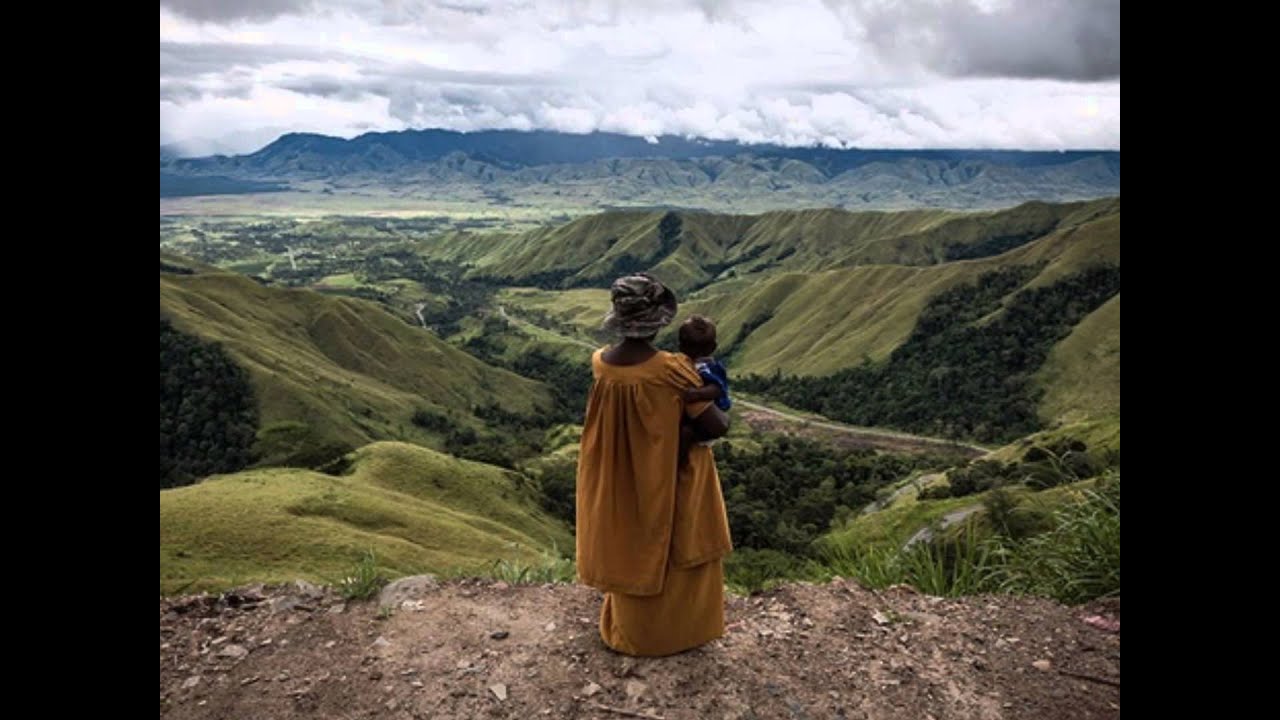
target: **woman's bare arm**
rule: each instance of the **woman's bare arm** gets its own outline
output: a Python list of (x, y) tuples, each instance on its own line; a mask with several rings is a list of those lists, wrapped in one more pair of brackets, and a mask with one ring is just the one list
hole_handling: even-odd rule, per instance
[(691, 421), (698, 440), (711, 440), (720, 438), (727, 434), (730, 422), (727, 414), (714, 405), (710, 406)]

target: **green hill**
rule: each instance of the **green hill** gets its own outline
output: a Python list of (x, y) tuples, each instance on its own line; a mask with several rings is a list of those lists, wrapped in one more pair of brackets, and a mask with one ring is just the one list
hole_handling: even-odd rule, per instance
[(1092, 417), (1101, 417), (1120, 414), (1120, 297), (1116, 296), (1077, 324), (1070, 335), (1055, 346), (1035, 380), (1047, 391), (1040, 405), (1041, 418), (1048, 423), (1069, 423)]
[(365, 551), (374, 550), (380, 567), (392, 575), (479, 568), (499, 558), (530, 561), (554, 549), (571, 552), (574, 544), (568, 528), (540, 509), (535, 489), (518, 474), (403, 443), (385, 442), (368, 445), (351, 454), (349, 471), (340, 477), (292, 468), (259, 469), (209, 478), (196, 485), (160, 491), (160, 592), (216, 590), (252, 582), (280, 582), (299, 578), (317, 582), (335, 581), (351, 568)]
[(716, 320), (722, 349), (734, 349), (735, 371), (766, 374), (775, 370), (798, 375), (823, 375), (862, 363), (864, 356), (875, 362), (884, 359), (909, 336), (922, 310), (933, 296), (999, 268), (1045, 263), (1045, 267), (1024, 286), (1038, 288), (1073, 272), (1100, 263), (1119, 263), (1120, 234), (1118, 212), (1058, 231), (993, 257), (920, 266), (894, 264), (872, 265), (808, 273), (788, 272), (718, 283), (700, 292), (681, 307), (681, 314), (702, 313)]
[(451, 416), (458, 424), (483, 425), (471, 415), (475, 406), (496, 404), (509, 412), (528, 415), (551, 405), (551, 395), (545, 385), (487, 365), (431, 334), (400, 320), (378, 304), (360, 299), (328, 296), (311, 291), (265, 287), (243, 276), (222, 272), (160, 273), (160, 312), (182, 331), (222, 345), (248, 372), (260, 405), (262, 428), (258, 447), (263, 463), (310, 465), (375, 440), (398, 439), (440, 447), (440, 437), (412, 424), (411, 419), (417, 409)]
[[(691, 294), (681, 303), (681, 317), (696, 312), (712, 317), (719, 327), (720, 355), (728, 358), (736, 376), (781, 374), (817, 378), (885, 361), (915, 333), (926, 310), (936, 320), (953, 316), (972, 328), (1006, 327), (998, 333), (1022, 332), (1002, 321), (1022, 291), (1058, 293), (1084, 270), (1120, 264), (1119, 199), (1064, 205), (1030, 203), (1010, 211), (961, 215), (932, 212), (874, 213), (811, 212), (815, 223), (840, 218), (860, 223), (862, 244), (834, 240), (791, 243), (797, 252), (758, 271), (721, 280)], [(1018, 384), (1030, 383), (1022, 396), (1036, 407), (1028, 416), (1045, 425), (1118, 413), (1118, 298), (1108, 302), (1104, 293), (1098, 300), (1106, 305), (1084, 316), (1076, 328), (1072, 301), (1053, 311), (1055, 300), (1035, 311), (1022, 302), (1014, 327), (1028, 324), (1027, 312), (1049, 313), (1030, 322), (1038, 328), (1067, 323), (1038, 342), (1047, 342), (1029, 367), (1017, 366)], [(602, 289), (551, 290), (522, 288), (502, 290), (496, 297), (512, 313), (580, 339), (593, 339), (608, 300)], [(946, 305), (967, 300), (952, 299), (934, 307), (952, 291), (984, 281), (993, 273), (1003, 273), (1013, 280), (976, 316)], [(702, 234), (718, 221), (728, 228), (741, 217), (685, 214), (678, 251), (708, 245)], [(953, 372), (967, 373), (964, 349), (942, 354), (916, 350), (923, 363), (946, 361)], [(756, 217), (748, 232), (767, 227), (784, 239), (789, 226), (777, 224), (787, 213)], [(659, 338), (661, 345), (674, 345), (674, 325)], [(777, 246), (759, 238), (755, 247), (771, 250)], [(783, 266), (801, 263), (811, 267), (790, 271)], [(979, 344), (1005, 343), (988, 337)], [(756, 259), (769, 256), (751, 249)], [(1073, 293), (1089, 293), (1082, 285)], [(894, 234), (911, 227), (914, 233)], [(880, 422), (873, 417), (858, 422)]]
[(727, 215), (697, 212), (619, 211), (587, 216), (565, 224), (520, 234), (489, 234), (453, 233), (420, 242), (419, 249), (429, 258), (473, 265), (473, 275), (513, 284), (558, 288), (605, 285), (622, 271), (650, 270), (681, 293), (710, 283), (772, 270), (810, 272), (842, 267), (885, 264), (918, 266), (999, 254), (1053, 233), (1119, 212), (1118, 197), (1085, 202), (1055, 204), (1032, 202), (1004, 210), (972, 213), (938, 210), (915, 210), (896, 212), (852, 212), (836, 209), (777, 211), (754, 215)]

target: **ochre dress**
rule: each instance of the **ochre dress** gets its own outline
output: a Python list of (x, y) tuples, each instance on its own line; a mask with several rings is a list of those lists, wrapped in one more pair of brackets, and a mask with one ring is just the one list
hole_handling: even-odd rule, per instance
[(723, 635), (723, 572), (721, 559), (732, 549), (727, 516), (711, 448), (697, 445), (690, 450), (690, 461), (677, 475), (679, 426), (682, 413), (694, 418), (711, 405), (707, 402), (684, 404), (681, 391), (703, 383), (685, 356), (660, 351), (646, 362), (631, 366), (615, 366), (601, 361), (602, 348), (591, 357), (595, 381), (587, 405), (577, 477), (577, 564), (579, 581), (605, 591), (600, 623), (601, 638), (611, 648), (630, 655), (655, 656), (674, 654), (703, 644)]

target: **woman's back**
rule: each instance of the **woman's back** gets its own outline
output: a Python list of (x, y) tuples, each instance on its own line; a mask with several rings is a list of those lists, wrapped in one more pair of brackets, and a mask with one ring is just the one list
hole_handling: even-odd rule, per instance
[[(587, 405), (578, 468), (577, 561), (580, 580), (603, 590), (645, 595), (660, 593), (669, 550), (675, 501), (679, 423), (686, 409), (681, 390), (699, 385), (700, 379), (683, 357), (660, 351), (633, 365), (615, 365), (604, 361), (604, 349), (594, 352), (592, 359), (594, 382)], [(689, 406), (692, 415), (703, 407)]]

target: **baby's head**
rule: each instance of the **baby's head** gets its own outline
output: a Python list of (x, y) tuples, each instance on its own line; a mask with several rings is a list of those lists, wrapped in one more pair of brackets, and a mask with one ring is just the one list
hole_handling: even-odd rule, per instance
[(716, 336), (716, 326), (709, 318), (699, 315), (692, 315), (680, 325), (678, 335), (679, 351), (691, 358), (709, 357), (714, 353), (717, 347)]

